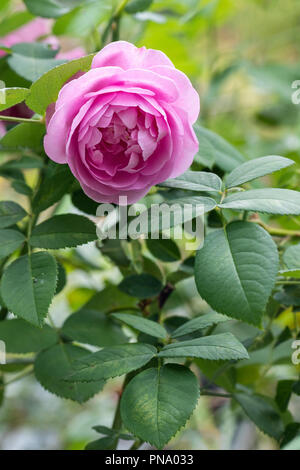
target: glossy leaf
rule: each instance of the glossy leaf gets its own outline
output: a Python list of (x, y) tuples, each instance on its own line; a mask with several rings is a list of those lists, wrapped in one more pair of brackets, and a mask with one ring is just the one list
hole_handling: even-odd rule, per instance
[(227, 176), (226, 181), (226, 187), (231, 188), (240, 185), (244, 183), (266, 175), (282, 169), (294, 164), (294, 161), (283, 157), (273, 155), (275, 156), (268, 156), (254, 159), (244, 163), (236, 168)]
[(178, 342), (167, 345), (162, 349), (158, 355), (158, 357), (165, 357), (169, 358), (180, 357), (193, 357), (212, 360), (231, 360), (246, 359), (249, 357), (247, 351), (241, 343), (230, 333), (224, 333), (215, 335)]
[(1, 284), (1, 295), (8, 309), (18, 316), (37, 326), (41, 327), (55, 292), (56, 288), (57, 269), (55, 259), (48, 252), (40, 252), (20, 257), (9, 265), (4, 272)]
[(167, 338), (167, 332), (163, 326), (158, 323), (143, 317), (136, 315), (129, 314), (125, 313), (112, 313), (111, 316), (140, 331), (154, 337), (159, 338)]
[(2, 111), (15, 105), (25, 100), (29, 92), (29, 89), (23, 88), (19, 88), (15, 87), (17, 88), (8, 88), (0, 89), (0, 111)]
[(264, 189), (255, 189), (236, 193), (226, 197), (220, 205), (219, 203), (219, 207), (226, 209), (260, 212), (282, 215), (300, 215), (300, 192), (286, 189), (266, 188)]
[(278, 254), (276, 245), (268, 233), (260, 227), (250, 222), (234, 222), (229, 224), (223, 229), (217, 229), (206, 236), (203, 248), (197, 251), (195, 267), (195, 278), (198, 290), (202, 298), (216, 311), (247, 322), (259, 325), (269, 297), (274, 286), (278, 269)]
[(91, 382), (111, 378), (125, 374), (138, 369), (148, 363), (156, 354), (156, 348), (150, 345), (134, 343), (133, 344), (119, 345), (105, 348), (100, 351), (89, 355), (78, 361), (74, 365), (74, 373), (65, 379), (69, 382)]
[(147, 369), (136, 376), (130, 381), (122, 395), (121, 404), (121, 414), (123, 422), (126, 428), (136, 436), (160, 449), (184, 426), (191, 415), (197, 403), (199, 395), (199, 388), (197, 379), (189, 369), (184, 366), (169, 364), (158, 369), (154, 368)]

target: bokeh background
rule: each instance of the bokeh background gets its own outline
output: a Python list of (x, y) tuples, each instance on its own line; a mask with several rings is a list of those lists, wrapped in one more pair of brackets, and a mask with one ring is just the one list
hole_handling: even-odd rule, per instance
[[(201, 123), (230, 141), (249, 159), (267, 155), (280, 155), (293, 158), (298, 166), (272, 177), (279, 186), (299, 190), (300, 172), (300, 107), (292, 103), (292, 82), (300, 78), (299, 60), (300, 46), (300, 4), (298, 0), (197, 0), (154, 0), (150, 11), (123, 17), (121, 28), (121, 38), (148, 47), (160, 49), (168, 55), (177, 67), (187, 73), (199, 91), (201, 99)], [(103, 392), (83, 405), (60, 399), (45, 390), (29, 375), (21, 381), (13, 382), (7, 389), (5, 402), (0, 409), (0, 449), (83, 449), (86, 443), (98, 437), (91, 427), (98, 424), (110, 426), (122, 382), (118, 379), (109, 382)], [(276, 449), (276, 443), (257, 430), (240, 409), (235, 409), (226, 398), (203, 397), (187, 427), (172, 440), (168, 447), (179, 449)], [(68, 274), (68, 284), (51, 305), (51, 315), (56, 326), (60, 326), (65, 318), (86, 302), (94, 292), (100, 290), (108, 283), (116, 283), (122, 278), (118, 269), (94, 247), (87, 246), (71, 252), (66, 250), (62, 255)], [(256, 391), (274, 394), (275, 381), (289, 376), (288, 366), (277, 365), (270, 368), (265, 356), (257, 355), (247, 367), (242, 365), (238, 370), (240, 381), (249, 386), (255, 381)], [(181, 315), (202, 313), (207, 306), (200, 300), (191, 277), (178, 284), (178, 288), (166, 304), (165, 311)], [(84, 46), (89, 53), (93, 47), (91, 39), (69, 38), (61, 37), (62, 48)], [(14, 199), (26, 203), (0, 176), (0, 199)], [(296, 217), (283, 218), (275, 222), (287, 228), (299, 229), (300, 219)], [(290, 406), (296, 421), (300, 421), (300, 397), (294, 397)], [(250, 327), (237, 327), (232, 323), (240, 340), (251, 335)], [(69, 199), (65, 197), (57, 212), (75, 211)], [(287, 326), (291, 320), (287, 312), (277, 319), (278, 326)], [(221, 174), (222, 169), (214, 166), (212, 161), (205, 163)], [(25, 176), (29, 181), (36, 176), (29, 170)], [(15, 1), (15, 6), (19, 8), (22, 2)], [(125, 440), (121, 445), (125, 448), (129, 445)]]

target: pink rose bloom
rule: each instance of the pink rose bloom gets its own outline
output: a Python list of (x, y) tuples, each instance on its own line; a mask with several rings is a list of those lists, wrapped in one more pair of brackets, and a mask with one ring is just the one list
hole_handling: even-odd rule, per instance
[[(10, 33), (6, 36), (0, 39), (0, 44), (5, 46), (9, 48), (14, 45), (18, 43), (25, 42), (32, 42), (40, 37), (49, 33), (51, 23), (47, 19), (37, 18), (32, 21), (25, 24), (16, 30)], [(0, 51), (0, 57), (6, 54), (4, 51)]]
[(177, 70), (167, 56), (160, 51), (136, 47), (129, 43), (121, 41), (109, 44), (94, 57), (91, 70), (66, 84), (62, 88), (55, 106), (49, 107), (47, 131), (44, 142), (45, 150), (49, 157), (55, 162), (68, 165), (88, 196), (98, 202), (106, 202), (119, 203), (119, 196), (126, 196), (128, 204), (136, 202), (147, 193), (152, 186), (181, 174), (189, 168), (198, 149), (198, 142), (192, 127), (199, 114), (199, 97), (189, 80), (183, 73)]

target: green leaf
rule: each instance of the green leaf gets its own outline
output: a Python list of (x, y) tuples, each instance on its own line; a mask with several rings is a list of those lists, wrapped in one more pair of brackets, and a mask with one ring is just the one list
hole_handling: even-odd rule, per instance
[(99, 204), (91, 199), (80, 189), (72, 193), (72, 202), (76, 208), (85, 213), (88, 214), (95, 216), (96, 215)]
[(45, 128), (44, 124), (27, 122), (19, 124), (8, 131), (0, 141), (0, 150), (16, 151), (17, 150), (32, 150), (38, 152), (42, 151), (43, 143), (43, 138), (45, 134)]
[(54, 25), (53, 32), (56, 35), (68, 35), (73, 36), (86, 37), (92, 33), (97, 28), (101, 22), (106, 21), (109, 17), (111, 9), (111, 2), (107, 0), (90, 0), (84, 2), (84, 3), (58, 19)]
[(158, 355), (158, 357), (166, 357), (170, 358), (179, 357), (193, 357), (212, 360), (229, 360), (248, 359), (249, 357), (247, 351), (241, 343), (230, 333), (221, 333), (223, 334), (214, 335), (170, 344), (165, 346)]
[(159, 184), (158, 186), (183, 189), (193, 191), (218, 192), (221, 190), (222, 182), (220, 178), (216, 174), (207, 172), (195, 171), (187, 171), (182, 175), (176, 178), (167, 180), (164, 182)]
[(30, 240), (30, 244), (34, 247), (49, 249), (57, 249), (69, 247), (74, 247), (91, 242), (97, 239), (95, 224), (87, 218), (79, 215), (71, 214), (64, 214), (55, 216), (36, 226), (32, 232)]
[(14, 190), (20, 194), (22, 194), (30, 197), (31, 196), (33, 191), (32, 190), (24, 181), (18, 180), (14, 180), (11, 185)]
[(179, 249), (175, 242), (171, 239), (147, 239), (146, 244), (148, 249), (154, 257), (162, 261), (167, 262), (175, 262), (181, 259), (181, 254)]
[(205, 239), (203, 248), (197, 251), (195, 267), (195, 279), (198, 290), (202, 298), (216, 311), (227, 315), (259, 326), (269, 297), (274, 286), (278, 269), (278, 254), (276, 245), (269, 234), (261, 227), (250, 222), (239, 221), (228, 224), (224, 229), (218, 229), (208, 234)]
[(292, 393), (292, 389), (295, 382), (292, 380), (281, 380), (277, 383), (276, 396), (275, 400), (281, 412), (285, 412), (287, 410), (288, 406)]
[(231, 171), (239, 165), (245, 161), (245, 159), (242, 154), (238, 151), (229, 143), (220, 136), (210, 130), (207, 129), (196, 124), (194, 128), (199, 141), (200, 147), (198, 152), (198, 156), (202, 157), (206, 160), (209, 155), (214, 162), (218, 167), (225, 171)]
[(130, 381), (122, 395), (121, 404), (121, 414), (124, 425), (131, 432), (142, 440), (148, 442), (158, 448), (163, 448), (169, 441), (186, 423), (196, 406), (199, 395), (199, 388), (197, 379), (189, 369), (184, 366), (169, 364), (158, 369), (154, 368), (147, 369), (136, 376)]
[[(73, 340), (80, 342), (84, 344), (89, 344), (101, 347), (110, 346), (127, 342), (127, 338), (122, 331), (122, 330), (111, 318), (100, 311), (95, 310), (85, 305), (82, 309), (68, 317), (62, 328), (62, 333)], [(102, 307), (100, 302), (99, 309)]]
[(247, 393), (237, 393), (233, 395), (236, 401), (237, 401), (251, 421), (253, 421), (258, 428), (266, 434), (278, 440), (279, 440), (284, 431), (283, 423), (279, 414), (276, 409), (266, 397), (259, 395), (251, 395)]
[(85, 356), (88, 352), (87, 350), (70, 344), (61, 343), (41, 352), (40, 352), (36, 359), (34, 369), (35, 375), (37, 379), (44, 388), (50, 392), (60, 397), (70, 399), (79, 403), (83, 403), (92, 397), (102, 389), (105, 383), (104, 380), (91, 383), (68, 383), (63, 379), (72, 373), (74, 362)]
[(41, 212), (60, 200), (65, 194), (71, 191), (74, 184), (75, 180), (68, 166), (69, 165), (61, 165), (50, 162), (46, 170), (45, 176), (43, 180), (43, 183), (39, 189), (33, 200), (32, 207), (35, 212)]
[(16, 315), (39, 327), (43, 326), (43, 318), (47, 315), (50, 304), (56, 289), (56, 283), (57, 269), (55, 260), (52, 255), (46, 252), (38, 252), (31, 255), (26, 255), (19, 258), (9, 265), (4, 272), (1, 284), (1, 295), (7, 308)]
[(13, 31), (21, 27), (33, 19), (33, 17), (29, 12), (25, 11), (19, 11), (10, 15), (9, 17), (5, 16), (5, 18), (1, 21), (0, 26), (0, 36), (1, 38), (7, 35)]
[(20, 170), (26, 169), (43, 168), (44, 165), (42, 159), (38, 157), (28, 156), (21, 156), (21, 158), (17, 159), (12, 159), (7, 161), (3, 164), (0, 166), (0, 170), (7, 169), (11, 170), (16, 169), (22, 169)]
[(257, 158), (244, 163), (236, 168), (227, 176), (226, 181), (226, 187), (231, 188), (253, 180), (266, 175), (282, 169), (294, 164), (294, 161), (280, 156), (267, 156), (265, 157)]
[(27, 8), (33, 15), (42, 17), (51, 18), (56, 18), (61, 16), (67, 13), (74, 8), (84, 0), (23, 0)]
[(0, 111), (2, 111), (15, 105), (25, 100), (25, 99), (29, 93), (29, 89), (23, 88), (2, 88), (4, 89), (0, 89), (0, 97), (2, 98), (0, 101)]
[(284, 252), (283, 256), (283, 260), (285, 264), (289, 270), (299, 270), (300, 268), (300, 242), (299, 244), (293, 245), (288, 247)]
[(167, 338), (167, 332), (163, 326), (158, 323), (148, 319), (135, 315), (124, 313), (114, 313), (110, 315), (132, 327), (142, 332), (154, 337), (159, 338)]
[(109, 436), (91, 442), (86, 445), (85, 450), (114, 450), (116, 447), (118, 440), (119, 439), (115, 436)]
[(268, 188), (263, 189), (255, 189), (236, 193), (226, 197), (223, 201), (223, 203), (218, 205), (220, 208), (237, 210), (261, 212), (282, 215), (300, 215), (300, 192), (286, 189)]
[(162, 289), (162, 283), (156, 278), (148, 274), (139, 274), (135, 275), (131, 275), (125, 278), (118, 286), (121, 291), (131, 296), (143, 299), (157, 296)]
[(0, 340), (4, 341), (6, 346), (6, 352), (14, 354), (25, 354), (37, 352), (43, 349), (45, 349), (57, 343), (58, 337), (55, 331), (51, 327), (46, 324), (42, 330), (33, 326), (21, 319), (4, 320), (0, 322)]
[(20, 232), (16, 230), (8, 229), (0, 229), (0, 258), (5, 257), (9, 255), (19, 248), (24, 242), (25, 240), (25, 236)]
[(27, 214), (23, 208), (19, 205), (16, 203), (12, 201), (0, 201), (0, 228), (5, 228), (11, 226), (20, 221), (24, 218)]
[(133, 14), (146, 10), (150, 7), (153, 2), (153, 0), (132, 0), (126, 5), (125, 10), (126, 12), (130, 14)]
[(20, 76), (31, 82), (38, 80), (42, 75), (55, 67), (66, 62), (65, 60), (58, 60), (53, 58), (56, 53), (57, 52), (45, 44), (39, 43), (20, 43), (12, 46), (12, 54), (9, 56), (8, 61), (9, 66)]
[(49, 105), (57, 100), (58, 94), (63, 85), (73, 76), (80, 71), (84, 72), (89, 71), (94, 54), (92, 54), (87, 56), (71, 61), (66, 64), (60, 65), (47, 72), (34, 83), (31, 87), (29, 96), (26, 101), (28, 107), (37, 113), (43, 115)]
[(187, 335), (216, 324), (224, 322), (230, 320), (227, 316), (222, 315), (215, 312), (210, 312), (206, 314), (199, 316), (188, 321), (178, 328), (172, 333), (172, 338), (176, 338)]
[(123, 375), (138, 369), (148, 363), (155, 356), (157, 352), (155, 347), (150, 345), (134, 343), (133, 344), (119, 345), (105, 348), (100, 351), (89, 355), (75, 363), (74, 368), (75, 372), (65, 379), (70, 382), (91, 382)]

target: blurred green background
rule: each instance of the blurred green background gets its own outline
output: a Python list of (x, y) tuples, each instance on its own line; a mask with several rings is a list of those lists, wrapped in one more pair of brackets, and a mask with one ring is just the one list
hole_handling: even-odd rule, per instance
[[(298, 166), (272, 177), (279, 186), (298, 190), (300, 178), (300, 130), (299, 107), (291, 102), (292, 82), (300, 78), (299, 62), (300, 42), (299, 28), (300, 18), (300, 4), (298, 0), (188, 0), (180, 1), (154, 1), (150, 10), (133, 16), (125, 15), (122, 20), (121, 38), (145, 46), (162, 50), (171, 58), (176, 67), (186, 72), (199, 91), (201, 99), (201, 123), (218, 133), (234, 145), (249, 159), (266, 155), (281, 155), (294, 159)], [(91, 427), (98, 424), (110, 426), (122, 382), (118, 379), (109, 382), (102, 393), (82, 406), (58, 398), (46, 392), (32, 377), (9, 385), (5, 404), (0, 410), (0, 449), (82, 449), (87, 442), (98, 437)], [(179, 449), (275, 449), (277, 444), (257, 430), (239, 409), (232, 408), (227, 399), (202, 397), (187, 427), (172, 440), (168, 447)], [(79, 308), (96, 290), (100, 290), (108, 282), (116, 283), (121, 277), (119, 271), (94, 248), (88, 246), (72, 252), (65, 251), (65, 264), (69, 273), (67, 286), (52, 304), (51, 313), (57, 327), (73, 311)], [(274, 381), (287, 376), (287, 366), (274, 366), (271, 371), (262, 359), (247, 367), (239, 367), (240, 381), (249, 386), (256, 378), (256, 392), (274, 393)], [(179, 314), (198, 313), (207, 307), (200, 301), (192, 279), (180, 283), (177, 291), (166, 305), (165, 311)], [(287, 228), (297, 229), (300, 225), (299, 218), (283, 217), (275, 222)], [(1, 197), (17, 199), (16, 193), (0, 178)], [(300, 401), (298, 396), (290, 405), (296, 421), (300, 421)], [(249, 326), (236, 331), (238, 338), (249, 337)], [(284, 326), (289, 322), (289, 316), (281, 316), (279, 325)], [(67, 198), (60, 209), (64, 213), (71, 203)], [(81, 269), (82, 259), (91, 262), (87, 269)], [(214, 171), (221, 173), (224, 168), (214, 167)]]

